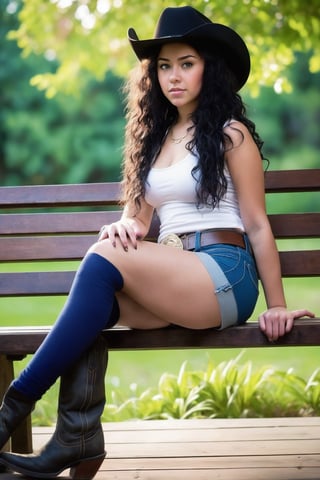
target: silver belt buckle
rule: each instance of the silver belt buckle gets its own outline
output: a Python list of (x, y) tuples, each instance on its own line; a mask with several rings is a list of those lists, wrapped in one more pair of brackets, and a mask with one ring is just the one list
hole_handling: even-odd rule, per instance
[(173, 233), (171, 233), (169, 234), (161, 240), (161, 244), (176, 248), (183, 249), (183, 244), (181, 238), (177, 235)]

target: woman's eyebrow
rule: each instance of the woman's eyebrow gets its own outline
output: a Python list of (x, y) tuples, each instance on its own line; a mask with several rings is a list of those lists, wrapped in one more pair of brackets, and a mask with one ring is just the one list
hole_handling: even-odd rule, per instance
[[(185, 60), (191, 57), (193, 58), (197, 58), (196, 56), (191, 54), (187, 54), (187, 55), (182, 56), (178, 58), (179, 61), (184, 60)], [(168, 61), (166, 62), (170, 61), (170, 59), (162, 57), (158, 57), (158, 61)]]

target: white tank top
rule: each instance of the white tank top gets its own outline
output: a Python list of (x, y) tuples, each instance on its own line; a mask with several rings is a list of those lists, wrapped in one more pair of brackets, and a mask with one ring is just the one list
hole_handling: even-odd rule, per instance
[(151, 168), (147, 179), (145, 199), (151, 206), (155, 208), (160, 220), (160, 228), (159, 241), (170, 233), (180, 234), (213, 228), (234, 228), (244, 231), (244, 227), (240, 215), (239, 206), (235, 189), (229, 171), (225, 168), (225, 174), (227, 182), (227, 190), (225, 195), (220, 201), (218, 206), (213, 209), (209, 206), (202, 206), (197, 208), (196, 186), (196, 182), (191, 173), (192, 169), (197, 165), (197, 157), (190, 152), (181, 160), (168, 167), (162, 168)]

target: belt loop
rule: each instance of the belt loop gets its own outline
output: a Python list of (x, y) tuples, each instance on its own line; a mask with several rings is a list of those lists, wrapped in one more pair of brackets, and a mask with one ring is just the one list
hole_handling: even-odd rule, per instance
[(195, 252), (199, 252), (201, 249), (201, 233), (200, 231), (196, 231), (195, 234), (195, 246), (194, 250)]
[(243, 236), (244, 241), (246, 250), (248, 253), (252, 254), (252, 251), (250, 243), (248, 237), (246, 233), (244, 233)]

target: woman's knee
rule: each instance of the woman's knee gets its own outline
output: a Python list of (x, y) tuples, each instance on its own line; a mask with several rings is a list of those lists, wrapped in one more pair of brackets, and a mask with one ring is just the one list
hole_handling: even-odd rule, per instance
[[(108, 245), (108, 244), (111, 246), (110, 240), (109, 242), (108, 239), (106, 239), (102, 241), (97, 241), (90, 246), (88, 250), (88, 252), (92, 252), (99, 253), (102, 249), (104, 250), (109, 248)], [(103, 245), (103, 249), (102, 247)]]
[(116, 259), (120, 252), (113, 246), (109, 240), (110, 239), (104, 239), (104, 240), (93, 243), (89, 248), (87, 253), (95, 253), (100, 255), (116, 265)]

